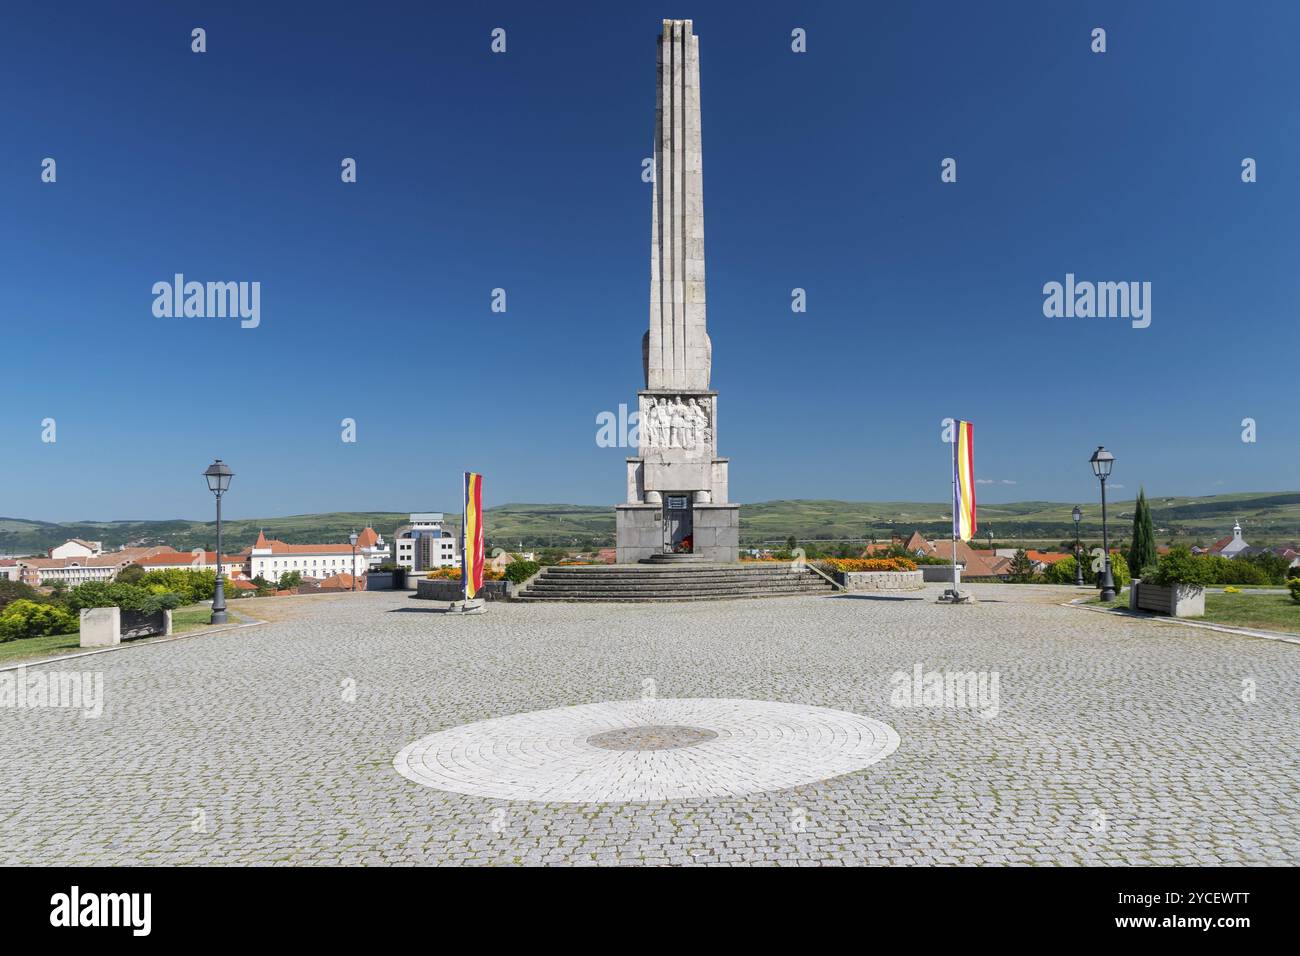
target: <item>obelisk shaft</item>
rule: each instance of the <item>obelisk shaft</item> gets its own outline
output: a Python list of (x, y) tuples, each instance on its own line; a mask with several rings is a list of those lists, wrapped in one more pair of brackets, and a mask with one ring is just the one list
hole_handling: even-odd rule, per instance
[(690, 20), (664, 20), (658, 53), (658, 88), (656, 100), (655, 173), (653, 190), (650, 316), (646, 366), (646, 388), (653, 390), (704, 390), (709, 387), (711, 352), (707, 331), (706, 314), (698, 46)]

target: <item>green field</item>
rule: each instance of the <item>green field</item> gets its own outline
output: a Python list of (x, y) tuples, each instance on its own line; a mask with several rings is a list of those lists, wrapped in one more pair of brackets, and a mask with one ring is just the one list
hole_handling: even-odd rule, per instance
[[(919, 531), (929, 536), (941, 536), (950, 529), (949, 504), (928, 502), (857, 502), (801, 499), (742, 504), (741, 542), (747, 546), (782, 543), (791, 535), (802, 541), (863, 541)], [(1240, 520), (1251, 544), (1271, 544), (1300, 540), (1300, 492), (1255, 492), (1194, 498), (1150, 496), (1158, 542), (1209, 543), (1230, 533), (1234, 520)], [(614, 545), (614, 506), (510, 503), (485, 509), (485, 526), (489, 547), (514, 548), (558, 547), (589, 548)], [(74, 536), (101, 541), (110, 549), (125, 544), (166, 544), (181, 550), (215, 547), (214, 523), (189, 520), (49, 523), (0, 517), (0, 554), (34, 554)], [(224, 524), (226, 551), (236, 552), (253, 544), (260, 530), (289, 543), (344, 542), (350, 532), (370, 524), (388, 538), (409, 516), (403, 512), (339, 512), (281, 517), (228, 520)], [(1073, 537), (1072, 503), (1032, 501), (979, 506), (980, 535), (991, 527), (998, 542), (1049, 546)], [(1111, 526), (1117, 540), (1127, 538), (1134, 502), (1130, 499), (1110, 503)], [(1100, 538), (1100, 508), (1095, 502), (1081, 502), (1084, 511), (1083, 536), (1090, 541)], [(455, 529), (459, 520), (458, 509), (448, 512), (448, 528)]]

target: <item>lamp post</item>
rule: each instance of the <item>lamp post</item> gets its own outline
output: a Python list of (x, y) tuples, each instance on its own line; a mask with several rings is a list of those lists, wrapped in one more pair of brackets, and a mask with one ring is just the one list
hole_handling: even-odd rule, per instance
[(352, 554), (351, 581), (352, 585), (351, 589), (354, 593), (356, 589), (356, 578), (357, 574), (356, 559), (356, 547), (358, 539), (357, 533), (355, 531), (350, 534), (349, 539), (352, 549)]
[(986, 532), (989, 545), (989, 549), (992, 553), (994, 545), (994, 535), (991, 527), (987, 529), (986, 528)]
[(1076, 529), (1076, 538), (1074, 552), (1076, 561), (1075, 586), (1083, 586), (1084, 582), (1082, 567), (1082, 561), (1080, 553), (1080, 524), (1082, 516), (1081, 509), (1076, 505), (1072, 512), (1072, 516)]
[(223, 584), (221, 504), (224, 493), (228, 490), (233, 474), (232, 470), (218, 458), (203, 473), (209, 489), (216, 496), (216, 517), (217, 535), (216, 558), (216, 582), (210, 624), (226, 624), (228, 619)]
[(1100, 480), (1103, 528), (1103, 563), (1100, 582), (1102, 601), (1110, 601), (1115, 599), (1115, 588), (1111, 570), (1109, 555), (1106, 500), (1106, 480), (1110, 475), (1115, 459), (1103, 446), (1099, 446), (1090, 459), (1094, 475)]

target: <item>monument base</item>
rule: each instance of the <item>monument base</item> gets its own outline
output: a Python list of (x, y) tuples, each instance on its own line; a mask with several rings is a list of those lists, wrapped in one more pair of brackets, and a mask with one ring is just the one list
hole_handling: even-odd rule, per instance
[[(663, 508), (662, 504), (621, 504), (616, 506), (616, 559), (619, 564), (635, 563), (667, 552), (664, 541)], [(692, 553), (707, 561), (723, 563), (739, 562), (739, 504), (696, 503), (692, 505)]]

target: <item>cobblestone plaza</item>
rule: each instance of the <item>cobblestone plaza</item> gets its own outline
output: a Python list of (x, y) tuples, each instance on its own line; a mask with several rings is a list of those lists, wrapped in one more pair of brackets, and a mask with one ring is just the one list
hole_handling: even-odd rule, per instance
[[(246, 613), (277, 618), (264, 625), (39, 665), (40, 670), (102, 672), (105, 707), (98, 720), (58, 708), (0, 708), (0, 862), (7, 864), (513, 864), (837, 864), (1270, 864), (1300, 862), (1299, 646), (1061, 607), (1069, 589), (976, 585), (977, 607), (936, 606), (934, 589), (909, 599), (852, 595), (650, 605), (494, 604), (484, 616), (452, 617), (401, 594), (376, 593), (240, 602)], [(592, 752), (614, 761), (641, 745), (658, 760), (690, 760), (695, 780), (740, 794), (632, 802), (507, 799), (442, 789), (399, 774), (394, 758), (418, 740), (500, 717), (527, 736), (535, 712), (583, 713), (607, 701), (748, 701), (719, 724), (676, 704), (645, 728), (594, 734)], [(797, 724), (806, 710), (897, 732), (896, 750), (883, 745), (847, 774), (827, 756), (823, 779), (755, 792), (733, 784), (744, 764), (709, 761), (710, 750), (747, 721)], [(895, 690), (919, 666), (922, 672), (996, 675), (996, 713), (967, 706), (902, 706)]]

